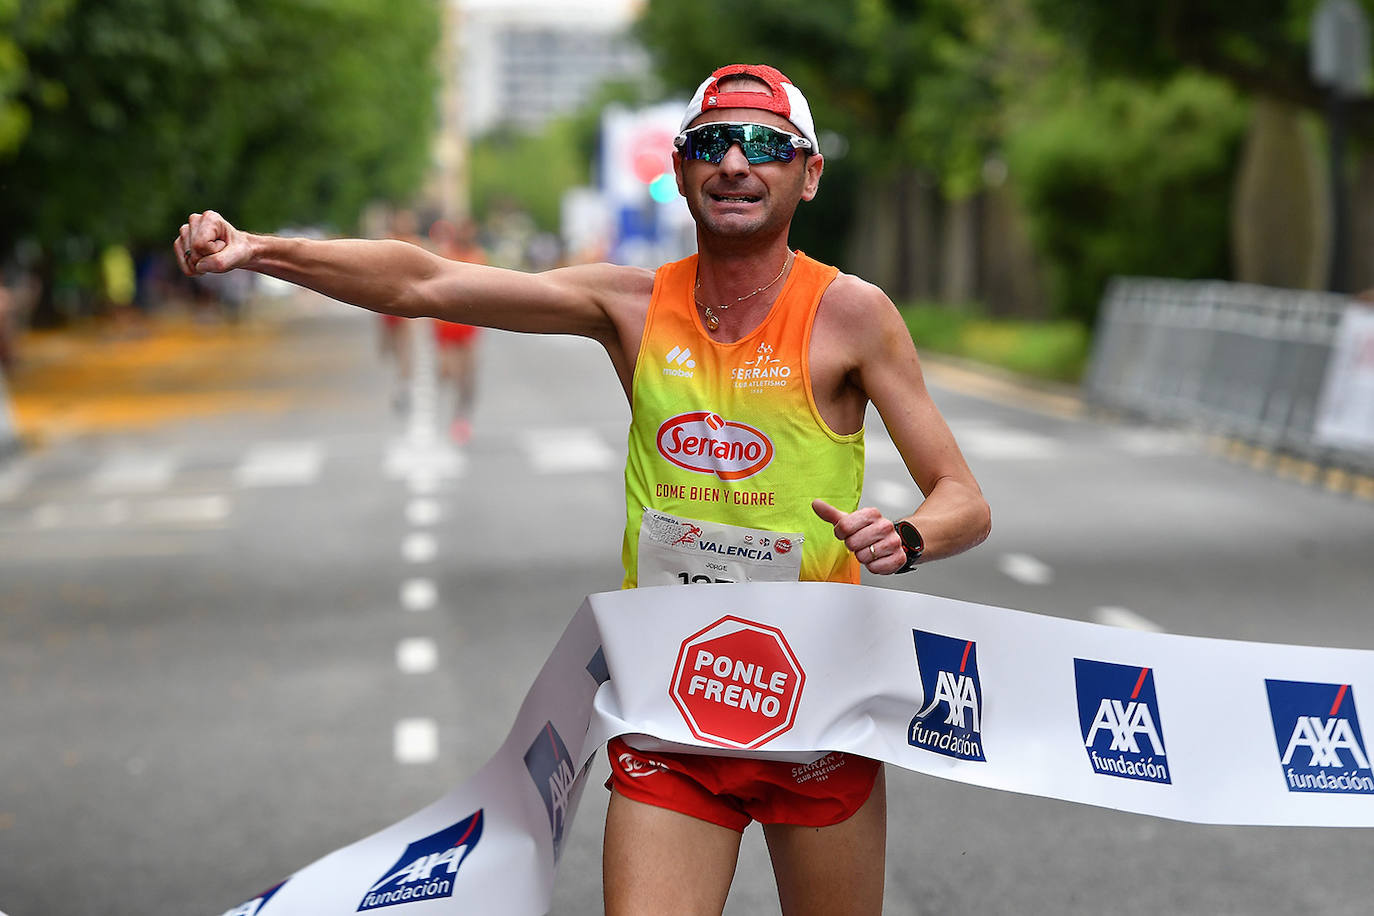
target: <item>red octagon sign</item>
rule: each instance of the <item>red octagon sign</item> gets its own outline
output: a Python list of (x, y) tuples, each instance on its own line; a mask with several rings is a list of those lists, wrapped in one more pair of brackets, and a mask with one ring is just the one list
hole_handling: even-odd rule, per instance
[(683, 640), (670, 687), (670, 694), (694, 736), (703, 741), (720, 746), (747, 749), (757, 748), (793, 727), (805, 676), (781, 630), (733, 616), (727, 616)]

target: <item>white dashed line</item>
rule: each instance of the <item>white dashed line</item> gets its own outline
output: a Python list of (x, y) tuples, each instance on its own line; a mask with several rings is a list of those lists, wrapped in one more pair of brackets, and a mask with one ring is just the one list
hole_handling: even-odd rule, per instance
[(437, 604), (437, 588), (432, 580), (425, 578), (414, 578), (404, 581), (400, 591), (400, 598), (402, 606), (408, 611), (425, 611), (430, 610)]
[(396, 646), (396, 665), (402, 673), (411, 674), (430, 673), (437, 668), (438, 661), (437, 646), (432, 639), (420, 637), (402, 639)]
[(431, 535), (423, 533), (411, 533), (405, 537), (402, 546), (402, 553), (407, 562), (419, 564), (431, 561), (437, 554), (437, 542)]
[(241, 487), (260, 487), (310, 484), (318, 477), (322, 462), (322, 450), (318, 444), (307, 442), (281, 442), (260, 444), (252, 449), (235, 471), (235, 481)]
[(1100, 624), (1146, 632), (1164, 632), (1163, 628), (1149, 619), (1126, 608), (1111, 606), (1105, 606), (1096, 608), (1093, 614), (1093, 619)]
[(393, 738), (393, 750), (396, 761), (403, 764), (422, 764), (434, 762), (438, 755), (438, 730), (434, 720), (426, 718), (406, 718), (398, 721), (395, 726)]
[(1048, 585), (1053, 579), (1053, 569), (1034, 557), (1024, 554), (1006, 554), (999, 558), (998, 567), (1001, 572), (1020, 583), (1034, 585)]
[(440, 505), (436, 500), (425, 498), (416, 498), (411, 500), (407, 506), (406, 514), (408, 520), (412, 525), (421, 526), (427, 526), (435, 524), (440, 518), (442, 513)]
[(407, 480), (411, 493), (418, 495), (427, 495), (434, 494), (439, 488), (440, 481), (438, 475), (431, 473), (412, 472), (408, 475)]

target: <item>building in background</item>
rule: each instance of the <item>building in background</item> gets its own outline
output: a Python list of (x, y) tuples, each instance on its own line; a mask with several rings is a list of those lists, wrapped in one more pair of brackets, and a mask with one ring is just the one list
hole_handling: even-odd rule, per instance
[(477, 137), (501, 126), (535, 130), (552, 117), (573, 112), (593, 98), (601, 85), (608, 81), (647, 77), (650, 71), (650, 57), (631, 35), (630, 27), (641, 6), (639, 0), (459, 0), (462, 16), (460, 45), (466, 128), (470, 137)]

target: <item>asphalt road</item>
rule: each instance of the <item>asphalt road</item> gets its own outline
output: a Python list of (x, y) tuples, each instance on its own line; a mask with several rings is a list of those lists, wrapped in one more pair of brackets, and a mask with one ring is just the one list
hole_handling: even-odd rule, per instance
[[(484, 334), (480, 400), (472, 441), (417, 479), (413, 430), (391, 409), (391, 375), (376, 355), (371, 318), (329, 308), (289, 320), (256, 357), (266, 387), (238, 391), (231, 412), (67, 439), (0, 468), (0, 910), (12, 916), (220, 913), (310, 862), (423, 806), (475, 771), (502, 740), (527, 686), (584, 594), (616, 588), (623, 508), (619, 472), (628, 409), (603, 355), (587, 341)], [(994, 508), (994, 535), (978, 550), (881, 584), (1070, 618), (1157, 626), (1170, 632), (1261, 641), (1374, 648), (1374, 504), (1254, 472), (1220, 459), (1189, 435), (1056, 415), (963, 391), (932, 369), (933, 388)], [(1370, 910), (1374, 833), (1352, 830), (1201, 827), (968, 787), (890, 768), (889, 914), (1355, 914)], [(600, 913), (599, 850), (605, 764), (599, 758), (563, 856), (554, 913)], [(727, 913), (777, 913), (760, 833), (750, 829)], [(917, 497), (876, 423), (871, 430), (868, 500), (902, 512)]]

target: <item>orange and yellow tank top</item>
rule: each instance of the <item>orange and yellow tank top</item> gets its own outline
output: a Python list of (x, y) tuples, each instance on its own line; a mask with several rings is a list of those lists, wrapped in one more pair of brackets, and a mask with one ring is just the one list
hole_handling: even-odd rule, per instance
[[(627, 519), (622, 552), (626, 588), (641, 584), (640, 547), (650, 533), (701, 567), (707, 576), (679, 573), (680, 581), (739, 581), (752, 563), (801, 562), (782, 577), (812, 581), (858, 582), (859, 564), (810, 506), (819, 497), (847, 512), (857, 508), (863, 484), (864, 454), (863, 430), (845, 436), (832, 431), (820, 416), (813, 394), (808, 357), (818, 302), (839, 271), (799, 253), (776, 301), (759, 327), (738, 342), (712, 341), (700, 321), (694, 301), (697, 255), (665, 265), (657, 271), (632, 383), (632, 411), (625, 476)], [(710, 570), (733, 570), (712, 580)], [(643, 584), (673, 581), (659, 577)]]

